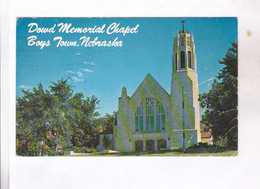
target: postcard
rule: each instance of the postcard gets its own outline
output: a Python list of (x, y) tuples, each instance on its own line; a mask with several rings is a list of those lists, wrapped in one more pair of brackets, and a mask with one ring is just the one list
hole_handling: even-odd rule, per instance
[(238, 140), (238, 96), (237, 92), (238, 80), (238, 53), (237, 18), (233, 17), (197, 18), (177, 18), (172, 17), (160, 18), (139, 17), (133, 18), (84, 18), (40, 17), (36, 18), (24, 17), (18, 17), (16, 23), (16, 156), (180, 156), (236, 156)]

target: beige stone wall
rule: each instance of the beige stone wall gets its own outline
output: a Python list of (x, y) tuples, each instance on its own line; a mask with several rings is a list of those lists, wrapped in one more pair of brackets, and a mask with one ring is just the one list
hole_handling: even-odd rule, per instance
[[(155, 144), (155, 149), (158, 149), (158, 140), (162, 139), (166, 141), (166, 145), (168, 149), (181, 148), (191, 146), (198, 143), (200, 140), (199, 111), (198, 93), (199, 95), (195, 52), (195, 48), (192, 35), (185, 33), (181, 33), (174, 39), (173, 52), (173, 58), (171, 90), (170, 96), (149, 73), (131, 97), (127, 96), (126, 88), (122, 88), (122, 94), (118, 102), (117, 126), (114, 127), (114, 133), (115, 149), (124, 152), (128, 152), (135, 151), (135, 141), (143, 141), (143, 149), (146, 150), (146, 141), (153, 140)], [(157, 98), (164, 107), (166, 113), (165, 130), (154, 132), (144, 132), (135, 131), (135, 115), (136, 107), (147, 97)], [(186, 56), (185, 61), (186, 67), (181, 69), (179, 55), (181, 51), (184, 51)], [(192, 67), (188, 69), (188, 57), (187, 52), (191, 51), (191, 57)], [(178, 56), (177, 61), (177, 71), (176, 68), (175, 56), (176, 52)]]
[[(200, 133), (199, 120), (200, 122), (199, 113), (199, 100), (198, 102), (199, 94), (198, 81), (197, 70), (197, 66), (195, 52), (195, 48), (193, 36), (185, 32), (184, 32), (177, 35), (174, 40), (173, 51), (173, 59), (172, 82), (171, 87), (172, 104), (173, 114), (178, 116), (174, 116), (176, 120), (176, 129), (195, 129), (197, 132), (197, 142), (201, 141)], [(181, 68), (181, 64), (180, 55), (181, 51), (185, 51), (185, 68)], [(188, 51), (192, 52), (191, 53), (191, 68), (189, 68), (188, 63)], [(182, 102), (184, 102), (184, 109), (183, 106)], [(177, 58), (175, 57), (177, 53)]]

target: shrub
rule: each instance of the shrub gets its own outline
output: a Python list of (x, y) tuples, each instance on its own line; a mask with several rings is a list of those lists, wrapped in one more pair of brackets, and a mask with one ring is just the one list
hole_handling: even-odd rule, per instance
[(208, 143), (204, 142), (205, 143), (201, 142), (200, 142), (197, 144), (201, 147), (208, 147)]
[(84, 153), (84, 147), (74, 147), (73, 150), (75, 153)]
[(228, 138), (227, 137), (223, 137), (219, 136), (216, 140), (215, 142), (216, 146), (221, 147), (227, 147), (228, 143)]

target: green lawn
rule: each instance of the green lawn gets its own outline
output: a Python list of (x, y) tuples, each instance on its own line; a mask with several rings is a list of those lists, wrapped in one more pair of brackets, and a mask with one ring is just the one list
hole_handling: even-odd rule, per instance
[(91, 153), (83, 155), (78, 155), (81, 156), (186, 156), (184, 157), (189, 156), (237, 156), (238, 153), (236, 149), (211, 147), (199, 147), (195, 148), (191, 148), (187, 149), (184, 151), (181, 149), (171, 151), (153, 152), (136, 152), (128, 153), (113, 152), (106, 151), (105, 153), (101, 153), (95, 152), (97, 153)]

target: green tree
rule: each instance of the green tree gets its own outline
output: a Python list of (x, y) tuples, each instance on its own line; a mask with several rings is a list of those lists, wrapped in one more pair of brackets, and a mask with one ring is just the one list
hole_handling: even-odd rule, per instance
[(115, 113), (114, 111), (112, 115), (108, 114), (106, 114), (106, 116), (102, 119), (104, 119), (103, 122), (103, 132), (101, 133), (108, 134), (113, 134), (113, 126), (116, 122), (116, 111)]
[(41, 140), (43, 140), (47, 131), (49, 124), (48, 120), (49, 112), (49, 105), (52, 101), (51, 97), (48, 94), (48, 92), (45, 92), (41, 84), (39, 83), (38, 88), (34, 87), (31, 92), (23, 90), (24, 96), (17, 98), (17, 106), (16, 108), (17, 122), (16, 126), (17, 130), (17, 153), (21, 155), (33, 155), (33, 156), (37, 155), (41, 152), (40, 145)]
[(102, 119), (100, 119), (97, 110), (96, 112), (99, 101), (95, 96), (84, 98), (84, 94), (80, 93), (73, 94), (72, 86), (68, 84), (69, 79), (65, 80), (61, 79), (57, 83), (53, 82), (51, 86), (49, 86), (50, 90), (44, 90), (42, 84), (40, 84), (29, 91), (22, 90), (24, 96), (17, 97), (16, 112), (17, 117), (16, 130), (16, 147), (18, 155), (33, 156), (44, 155), (43, 150), (47, 151), (49, 155), (54, 155), (58, 153), (56, 149), (58, 145), (62, 146), (65, 150), (73, 149), (75, 147), (81, 148), (85, 147), (94, 148), (98, 145), (98, 138), (99, 134), (102, 130)]
[(104, 134), (103, 139), (103, 145), (106, 150), (110, 148), (111, 146), (112, 148), (112, 142), (107, 134)]
[(102, 142), (105, 149), (108, 149), (112, 147), (112, 141), (109, 136), (109, 134), (113, 134), (113, 126), (115, 125), (116, 121), (116, 112), (112, 112), (114, 113), (112, 115), (108, 114), (106, 114), (103, 118), (102, 130), (101, 135), (102, 133), (103, 137), (101, 137)]
[(224, 65), (224, 67), (213, 82), (212, 87), (208, 92), (201, 94), (199, 99), (201, 107), (206, 110), (202, 116), (202, 121), (207, 125), (206, 129), (212, 129), (212, 132), (214, 139), (215, 144), (233, 146), (237, 147), (238, 135), (238, 123), (237, 116), (238, 112), (237, 108), (238, 102), (237, 88), (238, 82), (237, 75), (238, 77), (238, 54), (237, 49), (238, 45), (237, 42), (232, 42), (232, 47), (229, 48), (225, 56), (219, 63)]
[(99, 116), (99, 114), (97, 111), (96, 112), (99, 101), (95, 96), (89, 97), (85, 100), (82, 98), (84, 97), (82, 93), (77, 93), (71, 98), (70, 103), (72, 110), (71, 110), (73, 115), (72, 122), (74, 122), (72, 141), (73, 146), (75, 146), (83, 148), (96, 148), (99, 142), (99, 134), (102, 130), (102, 120)]

